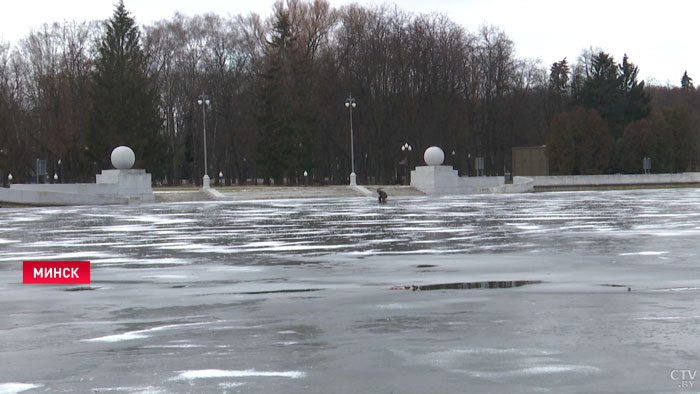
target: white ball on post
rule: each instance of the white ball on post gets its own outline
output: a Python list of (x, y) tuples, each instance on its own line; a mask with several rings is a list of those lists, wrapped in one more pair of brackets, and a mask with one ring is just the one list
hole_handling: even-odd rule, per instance
[(112, 151), (111, 156), (111, 161), (113, 166), (117, 169), (130, 169), (134, 165), (135, 161), (135, 155), (132, 149), (126, 146), (118, 146)]

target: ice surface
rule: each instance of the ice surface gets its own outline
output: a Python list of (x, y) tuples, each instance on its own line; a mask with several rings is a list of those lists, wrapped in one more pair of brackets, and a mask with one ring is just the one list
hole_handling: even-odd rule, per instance
[[(684, 392), (670, 376), (673, 369), (697, 369), (696, 355), (700, 353), (700, 303), (696, 302), (700, 285), (700, 190), (688, 189), (611, 192), (546, 193), (510, 196), (391, 198), (388, 204), (379, 206), (373, 198), (184, 203), (107, 207), (1, 209), (0, 270), (0, 382), (32, 382), (0, 384), (0, 391), (166, 393), (194, 392), (303, 393), (440, 393), (462, 392), (671, 393)], [(22, 260), (92, 260), (92, 284), (77, 292), (70, 286), (22, 286)], [(523, 281), (534, 284), (515, 288), (456, 289), (444, 284)], [(433, 291), (394, 290), (422, 287)]]

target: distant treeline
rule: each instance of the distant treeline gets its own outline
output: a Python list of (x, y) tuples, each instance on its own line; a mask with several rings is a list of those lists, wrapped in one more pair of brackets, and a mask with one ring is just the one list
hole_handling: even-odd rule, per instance
[[(121, 2), (107, 22), (70, 22), (44, 26), (16, 44), (0, 43), (0, 174), (5, 182), (11, 172), (16, 183), (33, 179), (36, 158), (47, 159), (49, 170), (65, 181), (85, 181), (109, 164), (109, 151), (121, 143), (135, 148), (138, 166), (145, 167), (159, 183), (201, 182), (203, 170), (203, 122), (206, 115), (208, 172), (216, 182), (221, 171), (227, 183), (257, 178), (304, 182), (304, 170), (314, 182), (347, 183), (350, 170), (350, 113), (344, 102), (351, 94), (357, 104), (353, 111), (355, 165), (359, 183), (392, 183), (400, 180), (407, 167), (422, 163), (422, 152), (432, 144), (444, 148), (447, 162), (464, 174), (475, 175), (474, 158), (483, 156), (487, 175), (500, 175), (511, 170), (511, 147), (548, 145), (552, 174), (639, 173), (644, 157), (652, 157), (653, 173), (697, 170), (700, 166), (700, 96), (687, 73), (679, 78), (681, 88), (647, 86), (637, 78), (638, 69), (625, 54), (619, 64), (610, 53), (589, 49), (571, 64), (566, 58), (551, 65), (515, 57), (514, 44), (501, 29), (486, 25), (471, 33), (442, 14), (416, 15), (388, 6), (370, 8), (354, 5), (334, 9), (324, 0), (306, 1), (290, 0), (276, 3), (273, 14), (264, 20), (257, 15), (226, 17), (211, 14), (191, 17), (181, 15), (139, 28)], [(203, 92), (211, 104), (197, 102)], [(408, 142), (412, 151), (400, 149)]]

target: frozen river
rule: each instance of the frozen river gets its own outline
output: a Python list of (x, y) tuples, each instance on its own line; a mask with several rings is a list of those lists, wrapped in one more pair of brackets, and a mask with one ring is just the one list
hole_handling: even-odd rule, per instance
[[(13, 393), (387, 393), (673, 393), (698, 392), (700, 383), (700, 303), (700, 190), (683, 189), (612, 192), (545, 193), (511, 196), (473, 196), (461, 198), (395, 198), (383, 206), (368, 198), (160, 204), (133, 206), (0, 209), (0, 394)], [(91, 260), (92, 284), (79, 286), (22, 285), (23, 260)]]

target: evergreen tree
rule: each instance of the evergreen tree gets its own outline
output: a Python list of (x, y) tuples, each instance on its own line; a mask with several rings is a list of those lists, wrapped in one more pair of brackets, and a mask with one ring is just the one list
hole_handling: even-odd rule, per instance
[(644, 81), (638, 83), (638, 67), (631, 63), (625, 54), (622, 64), (616, 65), (613, 57), (603, 51), (591, 57), (591, 72), (583, 83), (577, 97), (579, 104), (587, 108), (596, 109), (600, 115), (607, 123), (611, 134), (618, 141), (622, 136), (622, 132), (626, 124), (649, 117), (651, 110), (651, 98), (645, 87)]
[(694, 88), (693, 79), (688, 75), (687, 70), (686, 70), (683, 75), (681, 81), (681, 89), (687, 91), (694, 90)]
[(569, 66), (566, 57), (562, 61), (553, 63), (550, 69), (550, 85), (555, 92), (562, 94), (566, 93), (569, 86), (570, 67)]
[(285, 176), (291, 183), (299, 179), (304, 170), (312, 168), (311, 153), (314, 140), (313, 124), (309, 108), (304, 108), (309, 101), (307, 66), (305, 59), (298, 46), (297, 39), (293, 34), (289, 12), (280, 5), (276, 11), (272, 41), (268, 43), (265, 70), (260, 77), (259, 97), (260, 109), (258, 120), (260, 131), (257, 142), (257, 163), (266, 179), (273, 179), (279, 184)]
[(624, 108), (623, 121), (625, 125), (635, 121), (647, 118), (651, 113), (651, 96), (645, 89), (645, 81), (638, 82), (637, 79), (639, 70), (637, 66), (630, 62), (627, 55), (625, 53), (622, 64), (619, 65), (620, 75), (620, 83)]
[(570, 103), (572, 86), (570, 77), (572, 74), (566, 58), (565, 58), (559, 62), (554, 62), (550, 68), (548, 91), (548, 96), (551, 103), (551, 107), (553, 111), (552, 115), (564, 112)]
[(89, 115), (88, 135), (87, 142), (88, 156), (98, 167), (94, 169), (109, 168), (111, 150), (118, 145), (127, 145), (134, 150), (136, 157), (136, 168), (145, 168), (157, 177), (167, 162), (167, 156), (165, 140), (160, 133), (162, 122), (159, 109), (159, 98), (154, 80), (147, 74), (147, 57), (140, 45), (140, 32), (133, 19), (125, 8), (122, 0), (116, 5), (112, 18), (105, 23), (106, 31), (101, 41), (93, 77), (91, 94), (92, 104)]
[(585, 81), (579, 94), (579, 103), (585, 107), (591, 109), (595, 109), (608, 124), (609, 129), (614, 138), (620, 137), (623, 123), (623, 106), (622, 93), (620, 87), (620, 80), (618, 74), (618, 69), (613, 57), (603, 51), (593, 56), (591, 60), (591, 73)]

